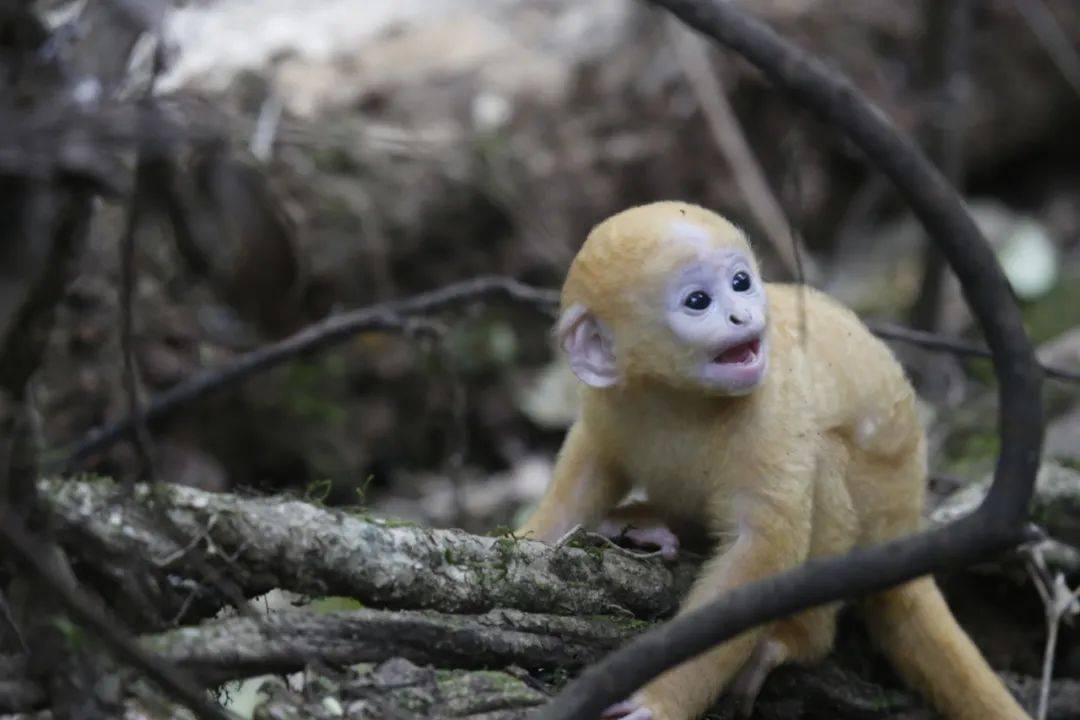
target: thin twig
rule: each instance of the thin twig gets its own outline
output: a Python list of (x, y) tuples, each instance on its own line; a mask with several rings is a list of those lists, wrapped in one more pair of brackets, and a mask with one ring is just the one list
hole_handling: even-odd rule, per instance
[(1044, 606), (1047, 635), (1044, 651), (1038, 709), (1036, 716), (1037, 720), (1045, 720), (1048, 713), (1050, 692), (1060, 624), (1063, 618), (1077, 614), (1080, 610), (1077, 603), (1080, 598), (1080, 587), (1069, 590), (1063, 573), (1052, 574), (1047, 566), (1043, 551), (1048, 541), (1044, 541), (1026, 548), (1028, 572), (1039, 594)]
[(23, 653), (29, 654), (30, 648), (26, 641), (24, 634), (18, 624), (13, 611), (2, 589), (0, 589), (0, 614), (8, 624)]
[(469, 431), (467, 419), (468, 409), (468, 393), (458, 362), (453, 353), (446, 345), (448, 330), (444, 325), (427, 322), (422, 327), (433, 339), (442, 359), (444, 376), (450, 392), (450, 417), (447, 432), (449, 449), (445, 461), (445, 470), (452, 484), (453, 517), (459, 518), (463, 516), (464, 508), (463, 485), (463, 473), (469, 445)]
[(709, 59), (707, 45), (695, 34), (688, 31), (673, 19), (668, 19), (668, 35), (680, 65), (703, 113), (714, 141), (728, 163), (743, 197), (788, 274), (792, 277), (799, 277), (800, 261), (797, 255), (796, 240), (789, 230), (790, 225), (780, 204), (770, 186)]
[[(134, 319), (133, 302), (137, 281), (135, 258), (135, 246), (141, 215), (152, 191), (155, 174), (159, 171), (148, 139), (138, 143), (136, 154), (136, 169), (124, 235), (121, 242), (120, 344), (123, 358), (123, 383), (128, 405), (130, 434), (139, 460), (140, 480), (153, 482), (155, 476), (151, 437), (139, 390), (138, 370), (135, 362), (133, 332)], [(151, 74), (139, 105), (138, 123), (151, 126), (160, 114), (153, 94), (156, 83), (164, 68), (164, 44), (159, 24), (154, 24), (156, 40), (153, 54)], [(232, 603), (241, 615), (251, 614), (242, 595), (235, 586), (197, 552), (192, 552), (192, 562), (204, 579)], [(163, 529), (185, 553), (196, 549), (201, 536), (188, 539), (163, 508), (151, 503), (151, 509)], [(124, 484), (125, 500), (130, 500), (135, 478)], [(146, 137), (153, 135), (147, 130)]]
[(781, 156), (784, 160), (784, 181), (781, 186), (780, 204), (785, 209), (784, 216), (787, 220), (790, 244), (795, 262), (795, 281), (797, 290), (798, 322), (798, 337), (800, 345), (805, 349), (809, 334), (806, 298), (806, 278), (801, 236), (797, 229), (802, 225), (804, 215), (802, 179), (800, 171), (801, 166), (797, 154), (798, 146), (795, 133), (789, 131), (781, 143)]
[[(135, 174), (129, 200), (125, 229), (120, 245), (121, 257), (120, 317), (120, 345), (122, 356), (122, 384), (127, 397), (128, 413), (132, 423), (131, 439), (139, 461), (139, 474), (144, 481), (154, 478), (154, 465), (152, 453), (152, 442), (140, 398), (138, 371), (135, 360), (133, 299), (136, 291), (137, 275), (135, 249), (143, 206), (145, 202), (150, 170), (150, 143), (143, 141), (136, 146)], [(153, 53), (151, 73), (139, 105), (138, 123), (153, 124), (153, 119), (157, 114), (153, 96), (154, 88), (164, 66), (164, 40), (161, 36), (159, 23), (160, 15), (153, 15), (151, 9), (143, 9), (150, 14), (133, 16), (154, 29), (156, 37)], [(128, 3), (121, 2), (117, 4), (124, 12), (135, 13)]]
[(136, 178), (129, 202), (125, 229), (120, 245), (121, 260), (120, 315), (120, 346), (122, 358), (122, 384), (127, 401), (128, 416), (131, 420), (131, 439), (138, 459), (140, 479), (147, 480), (153, 477), (152, 443), (143, 410), (143, 404), (140, 397), (138, 375), (134, 354), (134, 337), (133, 298), (136, 283), (135, 246), (144, 195), (142, 191), (145, 159), (137, 158)]
[[(340, 343), (359, 333), (383, 330), (400, 330), (409, 327), (406, 317), (425, 312), (436, 312), (453, 305), (501, 294), (515, 301), (552, 313), (558, 308), (558, 290), (530, 286), (505, 277), (480, 277), (403, 299), (361, 308), (331, 317), (312, 325), (277, 343), (260, 348), (238, 357), (221, 367), (204, 370), (154, 398), (144, 409), (147, 423), (158, 421), (188, 404), (308, 352), (314, 352)], [(983, 346), (883, 322), (868, 322), (869, 329), (882, 338), (912, 344), (931, 350), (973, 357), (992, 358), (991, 352)], [(46, 468), (47, 473), (74, 470), (93, 455), (107, 449), (131, 431), (131, 419), (127, 418), (92, 431), (78, 444), (65, 459)], [(1061, 381), (1080, 382), (1080, 372), (1040, 364), (1047, 376)]]
[(1080, 96), (1080, 54), (1064, 31), (1059, 23), (1042, 0), (1013, 0), (1023, 19), (1066, 81), (1076, 93)]
[(1027, 568), (1033, 583), (1043, 603), (1045, 620), (1047, 628), (1047, 637), (1044, 648), (1037, 720), (1045, 720), (1050, 679), (1052, 675), (1057, 638), (1058, 620), (1052, 617), (1054, 602), (1052, 591), (1053, 582), (1043, 560), (1039, 543), (1028, 549)]
[[(891, 192), (892, 187), (887, 178), (880, 173), (870, 172), (851, 197), (845, 210), (838, 222), (834, 234), (834, 245), (833, 256), (838, 257), (850, 256), (864, 240), (873, 218)], [(827, 279), (828, 284), (833, 282), (836, 275), (833, 271)]]
[(553, 548), (558, 549), (564, 547), (574, 540), (581, 536), (586, 531), (584, 525), (578, 522), (553, 543)]
[[(331, 317), (312, 325), (281, 341), (240, 356), (224, 367), (203, 371), (158, 396), (145, 410), (146, 422), (159, 421), (180, 407), (303, 354), (339, 344), (361, 332), (405, 328), (407, 316), (439, 311), (458, 304), (499, 295), (550, 312), (558, 303), (558, 291), (532, 287), (504, 277), (480, 277), (400, 300), (393, 300)], [(49, 469), (73, 468), (92, 455), (110, 446), (130, 431), (131, 421), (127, 418), (92, 433), (77, 445), (60, 468), (54, 467)]]
[(157, 568), (166, 568), (184, 557), (197, 548), (200, 542), (206, 540), (208, 544), (212, 546), (212, 540), (210, 535), (217, 520), (217, 515), (210, 518), (206, 527), (194, 535), (188, 543), (176, 549), (163, 558), (150, 558), (150, 560)]
[[(985, 346), (943, 336), (938, 334), (879, 321), (866, 321), (867, 325), (875, 335), (884, 339), (911, 344), (930, 350), (950, 353), (958, 356), (990, 359), (994, 356)], [(1040, 367), (1047, 377), (1070, 382), (1080, 382), (1080, 371), (1072, 371), (1041, 363)]]
[(30, 535), (19, 518), (8, 509), (0, 509), (0, 535), (4, 538), (7, 551), (19, 559), (23, 566), (52, 591), (54, 597), (71, 617), (102, 641), (122, 661), (141, 671), (171, 697), (189, 708), (199, 717), (216, 720), (235, 720), (236, 716), (226, 711), (208, 699), (205, 692), (198, 688), (186, 675), (147, 651), (131, 638), (122, 627), (103, 612), (95, 601), (77, 587), (71, 585), (47, 560), (52, 555), (44, 544)]
[[(924, 56), (925, 81), (933, 99), (922, 127), (923, 143), (926, 152), (948, 181), (962, 192), (964, 184), (964, 146), (967, 114), (965, 113), (972, 28), (973, 0), (933, 0), (923, 4), (927, 29)], [(940, 323), (943, 293), (950, 274), (941, 250), (928, 239), (924, 244), (922, 256), (923, 275), (917, 301), (911, 312), (912, 324), (917, 328), (930, 331), (937, 330)]]

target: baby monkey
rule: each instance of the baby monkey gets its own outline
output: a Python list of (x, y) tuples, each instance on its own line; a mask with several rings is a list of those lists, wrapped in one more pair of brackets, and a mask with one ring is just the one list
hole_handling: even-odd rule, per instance
[[(650, 511), (668, 526), (703, 525), (718, 544), (683, 604), (684, 613), (738, 586), (795, 567), (805, 561), (891, 540), (918, 529), (926, 479), (925, 439), (916, 414), (915, 393), (889, 350), (849, 311), (815, 290), (762, 282), (753, 252), (741, 231), (720, 216), (691, 204), (663, 202), (625, 210), (594, 227), (572, 264), (564, 286), (557, 335), (575, 374), (586, 386), (581, 416), (567, 434), (547, 493), (521, 532), (551, 542), (579, 524), (596, 527), (635, 487), (647, 495)], [(865, 600), (862, 609), (872, 635), (902, 676), (952, 720), (1028, 719), (952, 616), (932, 578), (924, 577)], [(747, 715), (768, 672), (784, 662), (809, 663), (823, 658), (833, 646), (839, 605), (834, 603), (750, 630), (665, 673), (604, 716), (644, 720), (689, 720), (702, 715), (726, 688)]]

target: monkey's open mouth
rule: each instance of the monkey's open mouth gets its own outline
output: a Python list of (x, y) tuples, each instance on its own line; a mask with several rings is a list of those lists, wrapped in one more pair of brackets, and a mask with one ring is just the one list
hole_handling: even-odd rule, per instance
[(719, 364), (724, 364), (747, 365), (754, 363), (758, 358), (760, 354), (760, 339), (754, 339), (749, 341), (735, 346), (726, 350), (715, 357), (713, 362)]

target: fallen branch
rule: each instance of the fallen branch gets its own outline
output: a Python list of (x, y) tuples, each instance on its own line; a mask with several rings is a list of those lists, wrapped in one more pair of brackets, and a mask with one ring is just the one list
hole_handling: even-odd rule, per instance
[[(669, 567), (658, 557), (640, 558), (624, 552), (568, 546), (557, 548), (535, 541), (505, 537), (481, 537), (454, 530), (441, 530), (391, 522), (282, 497), (244, 498), (176, 486), (137, 486), (129, 501), (118, 495), (114, 483), (52, 480), (40, 483), (41, 498), (60, 522), (59, 537), (76, 527), (96, 539), (95, 557), (103, 551), (115, 556), (134, 554), (151, 560), (162, 572), (200, 578), (187, 556), (198, 547), (204, 558), (252, 597), (278, 587), (305, 595), (343, 595), (383, 607), (477, 614), (498, 608), (572, 615), (617, 614), (648, 618), (672, 613), (694, 570), (690, 559)], [(162, 531), (147, 505), (157, 501), (190, 542), (180, 546)]]
[[(444, 720), (449, 717), (476, 720), (523, 720), (548, 697), (519, 672), (432, 669), (419, 667), (402, 658), (394, 658), (373, 667), (363, 664), (347, 671), (344, 678), (312, 676), (303, 693), (290, 691), (279, 678), (268, 679), (262, 690), (270, 697), (258, 707), (256, 717), (295, 718), (337, 717), (336, 710), (340, 706), (350, 718), (394, 718), (398, 720)], [(812, 667), (785, 666), (771, 673), (755, 705), (757, 717), (774, 719), (851, 720), (901, 716), (910, 720), (929, 720), (936, 717), (908, 692), (886, 688), (867, 682), (849, 670), (830, 662)], [(1058, 679), (1051, 684), (1048, 720), (1080, 720), (1080, 680)], [(1001, 678), (1025, 707), (1034, 707), (1039, 690), (1037, 679), (1005, 675)], [(179, 707), (167, 708), (155, 702), (153, 718), (185, 720), (191, 716)], [(148, 717), (150, 712), (137, 700), (128, 700), (128, 717)], [(50, 720), (48, 712), (5, 716), (5, 720)], [(722, 718), (732, 717), (721, 703), (714, 716)]]
[(449, 671), (418, 667), (403, 658), (395, 658), (374, 667), (362, 667), (350, 670), (343, 678), (327, 678), (328, 682), (310, 683), (301, 694), (291, 690), (278, 679), (262, 686), (269, 698), (260, 708), (258, 717), (275, 718), (330, 718), (343, 716), (365, 720), (392, 718), (396, 720), (442, 720), (450, 718), (465, 720), (524, 720), (530, 710), (542, 704), (547, 698), (534, 684), (509, 672), (493, 671)]
[[(605, 547), (566, 547), (558, 550), (532, 541), (482, 537), (397, 524), (281, 498), (244, 498), (170, 486), (153, 489), (140, 485), (128, 496), (111, 482), (46, 481), (39, 484), (40, 496), (60, 522), (57, 538), (65, 540), (71, 527), (80, 526), (79, 542), (92, 535), (95, 547), (111, 553), (138, 553), (171, 578), (194, 571), (184, 561), (195, 549), (251, 595), (276, 585), (304, 593), (351, 595), (367, 604), (441, 608), (442, 612), (369, 609), (345, 613), (319, 614), (303, 610), (276, 611), (258, 618), (230, 617), (142, 638), (142, 645), (204, 685), (216, 684), (226, 679), (298, 670), (308, 666), (339, 666), (403, 656), (413, 662), (460, 668), (520, 666), (575, 670), (653, 625), (628, 616), (632, 611), (650, 617), (671, 611), (697, 566), (690, 557), (675, 567)], [(795, 701), (809, 708), (827, 708), (834, 718), (865, 718), (883, 703), (899, 714), (921, 706), (909, 693), (885, 690), (829, 663), (820, 667), (780, 671), (765, 687), (760, 707), (788, 707)], [(1066, 682), (1052, 686), (1050, 718), (1077, 718), (1065, 712), (1080, 688)], [(178, 546), (145, 507), (153, 501), (193, 540)], [(419, 711), (397, 706), (398, 699), (379, 696), (402, 718), (453, 717), (442, 705)], [(1037, 703), (1038, 681), (1030, 680), (1022, 697)], [(490, 675), (462, 673), (453, 676), (468, 683)], [(470, 610), (476, 603), (500, 605), (494, 609)], [(527, 707), (536, 706), (544, 696), (531, 694)], [(78, 554), (80, 548), (68, 542), (67, 551)], [(21, 679), (14, 669), (9, 679)]]
[[(317, 351), (343, 342), (360, 333), (384, 330), (400, 330), (409, 326), (409, 318), (424, 313), (438, 312), (454, 305), (502, 294), (517, 302), (533, 306), (545, 312), (553, 312), (558, 304), (558, 290), (531, 286), (503, 277), (483, 277), (451, 285), (404, 299), (361, 308), (328, 318), (304, 329), (284, 340), (240, 356), (224, 366), (204, 370), (152, 399), (145, 408), (142, 419), (148, 423), (163, 420), (184, 406), (293, 359), (302, 354)], [(870, 329), (881, 338), (917, 345), (929, 350), (947, 352), (968, 357), (992, 358), (992, 353), (983, 346), (883, 322), (868, 322)], [(46, 468), (48, 473), (71, 472), (90, 458), (130, 435), (134, 426), (129, 417), (88, 433), (60, 463)], [(1063, 381), (1080, 382), (1080, 372), (1039, 364), (1047, 376)]]
[(1012, 0), (1014, 4), (1031, 31), (1060, 73), (1076, 94), (1080, 96), (1080, 54), (1043, 0)]
[[(347, 613), (316, 614), (306, 609), (272, 613), (262, 623), (246, 618), (228, 618), (143, 639), (146, 645), (209, 686), (228, 680), (303, 670), (314, 659), (326, 666), (348, 666), (400, 657), (418, 665), (460, 669), (517, 666), (535, 668), (574, 670), (597, 659), (632, 636), (651, 627), (652, 623), (607, 617), (571, 617), (498, 610), (477, 616), (448, 615), (439, 613), (366, 609)], [(758, 717), (804, 717), (804, 711), (791, 708), (793, 703), (833, 718), (857, 718), (916, 713), (924, 708), (920, 700), (907, 691), (882, 688), (831, 660), (810, 667), (788, 666), (771, 675), (757, 704)], [(1080, 680), (1059, 680), (1045, 685), (1049, 718), (1080, 720)], [(1004, 674), (1003, 680), (1027, 708), (1037, 706), (1041, 692), (1037, 679)]]
[[(246, 618), (223, 619), (145, 639), (144, 643), (209, 685), (232, 679), (303, 670), (311, 661), (296, 655), (288, 646), (301, 647), (325, 666), (349, 666), (399, 657), (409, 661), (391, 660), (391, 666), (432, 665), (439, 668), (470, 669), (513, 666), (574, 670), (592, 661), (652, 624), (602, 617), (576, 618), (498, 610), (479, 616), (458, 616), (424, 612), (365, 610), (346, 613), (320, 614), (299, 610), (271, 614), (265, 626), (272, 632), (263, 632), (258, 623)], [(756, 705), (758, 717), (798, 717), (863, 718), (899, 714), (930, 717), (919, 698), (904, 690), (888, 689), (864, 679), (850, 669), (830, 660), (810, 667), (786, 666), (770, 676)], [(1054, 720), (1080, 720), (1080, 681), (1061, 679), (1047, 684), (1048, 717)], [(1037, 679), (1003, 674), (1002, 679), (1027, 708), (1037, 706), (1041, 690)], [(442, 671), (442, 675), (464, 679), (487, 676)], [(420, 717), (446, 717), (443, 705)], [(432, 676), (434, 672), (415, 668), (411, 672)]]
[[(182, 406), (304, 354), (341, 343), (362, 332), (402, 328), (408, 317), (426, 313), (434, 313), (465, 302), (502, 296), (518, 302), (549, 310), (558, 303), (558, 291), (532, 287), (508, 278), (495, 276), (475, 278), (400, 300), (394, 300), (329, 317), (304, 329), (285, 339), (240, 356), (224, 367), (203, 371), (156, 397), (146, 407), (141, 420), (149, 423), (161, 420)], [(131, 433), (133, 426), (131, 418), (92, 432), (74, 448), (60, 468), (48, 468), (48, 471), (71, 470), (92, 455), (105, 449)]]
[[(354, 597), (366, 603), (454, 612), (483, 612), (497, 608), (574, 615), (618, 614), (649, 618), (671, 614), (698, 565), (688, 552), (677, 564), (603, 547), (553, 547), (532, 541), (477, 536), (454, 530), (435, 530), (279, 497), (249, 498), (176, 486), (138, 486), (129, 497), (117, 492), (117, 486), (109, 481), (50, 480), (39, 483), (40, 497), (61, 524), (56, 530), (69, 553), (87, 552), (100, 560), (135, 553), (164, 576), (170, 574), (201, 580), (201, 571), (187, 560), (196, 550), (250, 598), (276, 587), (311, 596), (338, 595)], [(1065, 480), (1054, 481), (1050, 468), (1044, 468), (1033, 505), (1047, 520), (1049, 534), (1072, 541), (1074, 530), (1070, 524), (1054, 525), (1054, 519), (1069, 517), (1060, 508), (1074, 502)], [(928, 517), (931, 527), (940, 527), (973, 513), (987, 491), (981, 482), (955, 495)], [(165, 513), (188, 540), (179, 544), (160, 524), (158, 512)]]
[(20, 566), (47, 588), (66, 613), (100, 641), (120, 660), (137, 669), (169, 695), (190, 708), (197, 716), (206, 720), (231, 720), (232, 715), (224, 711), (182, 673), (134, 641), (124, 628), (106, 614), (93, 599), (67, 581), (50, 560), (53, 556), (49, 547), (33, 538), (24, 528), (21, 520), (5, 509), (0, 514), (0, 535), (3, 539), (8, 553), (20, 562)]
[(422, 611), (365, 610), (320, 614), (308, 610), (276, 611), (259, 620), (241, 617), (209, 621), (197, 627), (186, 627), (144, 639), (144, 644), (209, 686), (233, 679), (301, 670), (314, 659), (326, 665), (346, 666), (364, 662), (377, 662), (400, 656), (419, 664), (459, 668), (503, 667), (517, 665), (529, 668), (561, 668), (572, 670), (595, 661), (650, 624), (643, 621), (601, 616), (573, 617), (501, 609), (478, 615), (455, 615)]
[[(993, 355), (985, 346), (943, 336), (938, 334), (880, 321), (866, 321), (867, 325), (875, 335), (882, 339), (914, 345), (928, 350), (945, 352), (962, 357), (991, 359)], [(1040, 367), (1047, 377), (1070, 382), (1080, 382), (1080, 371), (1067, 370), (1040, 362)]]

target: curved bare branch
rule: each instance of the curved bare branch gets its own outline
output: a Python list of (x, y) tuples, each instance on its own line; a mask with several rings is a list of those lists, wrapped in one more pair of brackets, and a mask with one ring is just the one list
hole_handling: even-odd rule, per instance
[(738, 589), (697, 610), (644, 635), (585, 672), (537, 716), (543, 720), (587, 720), (669, 668), (692, 657), (750, 627), (826, 602), (861, 596), (945, 568), (961, 566), (1019, 542), (1039, 460), (1042, 436), (1041, 373), (1007, 282), (991, 250), (954, 189), (919, 150), (893, 127), (889, 120), (844, 77), (785, 40), (731, 3), (720, 0), (649, 0), (756, 65), (773, 82), (845, 134), (888, 177), (907, 200), (956, 273), (990, 347), (999, 384), (1001, 452), (992, 488), (977, 513), (944, 528), (830, 560), (811, 562), (799, 568)]

